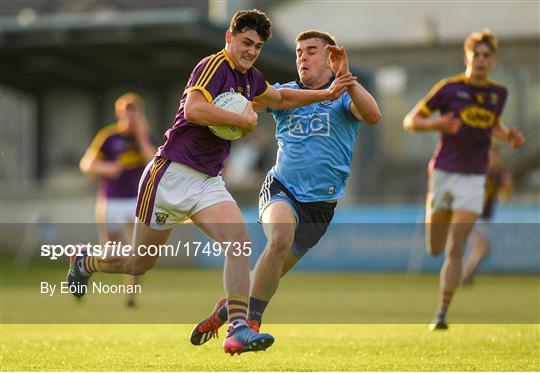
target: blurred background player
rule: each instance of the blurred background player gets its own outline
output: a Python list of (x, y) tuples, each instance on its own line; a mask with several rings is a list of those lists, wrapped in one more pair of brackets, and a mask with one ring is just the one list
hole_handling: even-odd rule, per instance
[[(225, 187), (221, 174), (224, 162), (229, 154), (231, 142), (213, 135), (208, 126), (236, 126), (248, 134), (256, 127), (258, 118), (250, 103), (242, 114), (223, 110), (212, 105), (213, 99), (222, 93), (234, 91), (243, 95), (250, 101), (255, 100), (264, 106), (276, 109), (290, 108), (310, 104), (317, 101), (338, 99), (347, 87), (354, 84), (356, 78), (349, 74), (343, 75), (330, 86), (316, 91), (300, 91), (292, 89), (275, 89), (268, 84), (260, 71), (253, 67), (265, 42), (271, 37), (271, 22), (265, 14), (257, 10), (243, 10), (235, 14), (225, 35), (225, 49), (200, 61), (194, 69), (185, 88), (173, 126), (165, 133), (165, 144), (160, 147), (154, 160), (148, 164), (140, 182), (137, 206), (137, 222), (134, 233), (133, 246), (136, 250), (132, 256), (99, 258), (88, 256), (73, 258), (68, 277), (69, 284), (85, 284), (93, 272), (118, 273), (141, 275), (153, 267), (158, 257), (145, 255), (138, 252), (138, 247), (165, 244), (174, 226), (189, 219), (215, 242), (231, 242), (245, 247), (250, 244), (241, 213), (235, 201)], [(256, 334), (246, 323), (249, 288), (249, 252), (239, 255), (228, 249), (225, 259), (224, 272), (224, 285), (227, 296), (228, 317), (229, 325), (224, 343), (225, 352), (232, 354), (266, 349), (274, 342), (270, 334)], [(74, 296), (80, 297), (85, 294), (77, 291)]]
[[(137, 201), (137, 192), (139, 181), (146, 165), (153, 157), (156, 150), (151, 141), (148, 124), (144, 114), (143, 101), (136, 93), (126, 93), (118, 98), (115, 103), (115, 114), (118, 121), (100, 130), (85, 153), (80, 162), (80, 170), (88, 175), (100, 177), (96, 203), (96, 218), (99, 242), (103, 245), (108, 241), (113, 241), (127, 243), (131, 241)], [(134, 294), (127, 294), (127, 305), (131, 307), (135, 305)], [(137, 284), (137, 277), (128, 275), (125, 280), (132, 285)]]
[[(498, 44), (495, 36), (486, 29), (471, 34), (466, 38), (464, 45), (466, 72), (462, 74), (442, 80), (433, 87), (426, 97), (419, 102), (406, 116), (403, 123), (405, 129), (411, 131), (437, 131), (441, 133), (440, 141), (429, 164), (430, 178), (426, 203), (426, 244), (429, 255), (438, 255), (445, 250), (445, 260), (441, 270), (439, 295), (436, 315), (430, 326), (430, 330), (447, 329), (446, 317), (448, 308), (455, 291), (462, 281), (462, 260), (465, 244), (477, 218), (482, 211), (490, 149), (492, 137), (505, 141), (513, 148), (520, 146), (524, 141), (522, 134), (515, 129), (507, 129), (500, 118), (507, 98), (507, 88), (490, 80), (489, 74), (495, 63)], [(435, 119), (428, 118), (437, 110), (442, 115)]]
[[(279, 146), (276, 164), (268, 173), (259, 195), (259, 219), (262, 223), (267, 240), (266, 248), (259, 258), (252, 274), (252, 286), (250, 291), (248, 324), (255, 330), (259, 330), (265, 308), (277, 290), (280, 280), (324, 235), (333, 217), (337, 201), (344, 197), (346, 181), (349, 175), (355, 142), (360, 123), (375, 124), (382, 118), (376, 100), (356, 81), (338, 100), (320, 102), (312, 105), (286, 110), (270, 109), (276, 123), (276, 136)], [(299, 34), (296, 39), (296, 64), (299, 80), (281, 85), (276, 83), (274, 87), (306, 91), (329, 87), (335, 79), (334, 72), (339, 76), (350, 74), (348, 58), (344, 48), (336, 46), (335, 37), (325, 32), (310, 30)], [(219, 300), (211, 315), (197, 325), (192, 331), (191, 342), (197, 346), (209, 340), (227, 320), (227, 310), (223, 305), (224, 300)], [(255, 106), (259, 110), (267, 107)]]
[(510, 172), (506, 170), (503, 166), (499, 149), (493, 145), (490, 150), (489, 163), (488, 170), (486, 176), (486, 182), (482, 214), (478, 217), (472, 232), (472, 247), (463, 266), (462, 275), (462, 285), (471, 285), (472, 283), (474, 274), (480, 263), (483, 260), (490, 250), (491, 245), (490, 240), (491, 223), (498, 198), (505, 200), (510, 197), (512, 189), (512, 177)]

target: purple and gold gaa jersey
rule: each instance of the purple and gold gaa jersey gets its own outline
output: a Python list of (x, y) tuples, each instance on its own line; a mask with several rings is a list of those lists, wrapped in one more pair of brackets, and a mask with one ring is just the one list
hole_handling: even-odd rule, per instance
[(119, 162), (122, 166), (123, 170), (119, 177), (115, 179), (105, 178), (100, 178), (99, 193), (100, 195), (107, 198), (132, 198), (137, 197), (138, 187), (139, 180), (144, 170), (145, 164), (144, 158), (138, 146), (138, 142), (133, 135), (120, 133), (116, 124), (112, 124), (100, 130), (92, 142), (87, 152), (96, 152), (98, 158), (105, 161), (114, 161)]
[(215, 136), (207, 127), (188, 122), (184, 115), (184, 108), (188, 92), (198, 90), (203, 93), (208, 102), (212, 102), (215, 97), (222, 93), (229, 92), (236, 92), (242, 95), (250, 101), (266, 93), (269, 86), (260, 71), (253, 67), (244, 73), (238, 71), (224, 50), (218, 53), (205, 58), (198, 63), (191, 75), (182, 96), (179, 108), (172, 127), (165, 134), (165, 144), (160, 147), (157, 154), (172, 161), (181, 163), (210, 176), (217, 176), (223, 168), (224, 161), (229, 156), (231, 142)]
[(440, 140), (437, 146), (430, 163), (434, 168), (446, 171), (467, 174), (486, 174), (489, 158), (489, 149), (491, 145), (492, 128), (502, 113), (507, 96), (507, 89), (501, 85), (491, 82), (484, 86), (478, 86), (467, 83), (466, 75), (462, 74), (457, 76), (445, 79), (436, 84), (422, 101), (422, 113), (428, 116), (437, 110), (443, 115), (451, 111), (463, 124), (457, 134), (453, 135), (441, 134)]

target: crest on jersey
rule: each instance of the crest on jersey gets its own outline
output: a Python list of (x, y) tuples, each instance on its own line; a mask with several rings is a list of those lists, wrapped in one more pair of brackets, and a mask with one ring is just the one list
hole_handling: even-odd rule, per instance
[(332, 102), (331, 100), (322, 100), (324, 101), (320, 101), (320, 104), (324, 106), (329, 106), (333, 103)]
[(484, 104), (485, 102), (485, 98), (486, 98), (484, 93), (476, 93), (475, 96), (477, 102), (481, 104)]
[(155, 219), (156, 224), (160, 225), (164, 225), (169, 216), (169, 214), (165, 213), (155, 213), (156, 216)]
[(496, 105), (498, 101), (498, 95), (496, 93), (492, 92), (490, 95), (490, 100), (492, 105)]

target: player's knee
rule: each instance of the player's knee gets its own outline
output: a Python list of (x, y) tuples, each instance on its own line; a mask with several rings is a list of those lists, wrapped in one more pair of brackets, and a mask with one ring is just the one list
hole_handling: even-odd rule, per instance
[(274, 232), (270, 238), (268, 244), (268, 249), (271, 254), (278, 255), (284, 255), (285, 252), (291, 248), (295, 237), (291, 234), (284, 232)]
[(463, 251), (461, 248), (454, 246), (450, 246), (446, 254), (447, 259), (451, 261), (457, 261), (461, 262), (463, 255)]

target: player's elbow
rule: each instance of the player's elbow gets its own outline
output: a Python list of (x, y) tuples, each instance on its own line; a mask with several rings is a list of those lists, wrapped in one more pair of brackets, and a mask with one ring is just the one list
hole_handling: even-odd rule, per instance
[(79, 168), (81, 172), (85, 174), (89, 174), (90, 172), (91, 166), (91, 162), (89, 162), (86, 158), (82, 158), (79, 163)]
[(371, 125), (373, 125), (379, 123), (382, 119), (382, 114), (378, 111), (370, 113), (364, 118), (366, 124)]
[(198, 117), (197, 113), (197, 109), (192, 106), (194, 105), (185, 105), (184, 110), (184, 117), (186, 120), (187, 121), (193, 123), (197, 123)]
[(410, 115), (406, 115), (402, 123), (403, 129), (410, 132), (414, 132), (414, 123), (413, 119)]

